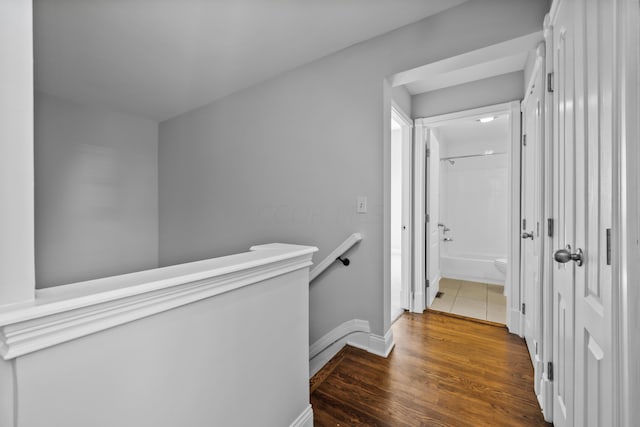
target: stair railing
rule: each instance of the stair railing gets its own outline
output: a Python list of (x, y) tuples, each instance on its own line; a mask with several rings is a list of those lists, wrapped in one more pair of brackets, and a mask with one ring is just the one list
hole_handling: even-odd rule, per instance
[(343, 265), (348, 266), (351, 261), (343, 256), (349, 249), (362, 240), (362, 235), (359, 233), (353, 233), (341, 244), (319, 263), (310, 271), (309, 281), (311, 282), (323, 272), (332, 264), (336, 261), (340, 261)]

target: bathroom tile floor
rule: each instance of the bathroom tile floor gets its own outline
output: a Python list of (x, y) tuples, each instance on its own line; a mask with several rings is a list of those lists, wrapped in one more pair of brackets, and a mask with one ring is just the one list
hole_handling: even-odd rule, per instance
[(439, 285), (439, 289), (442, 294), (441, 297), (435, 299), (430, 309), (438, 311), (451, 313), (483, 320), (504, 324), (506, 323), (506, 298), (503, 294), (503, 287), (501, 286), (454, 279), (442, 278)]

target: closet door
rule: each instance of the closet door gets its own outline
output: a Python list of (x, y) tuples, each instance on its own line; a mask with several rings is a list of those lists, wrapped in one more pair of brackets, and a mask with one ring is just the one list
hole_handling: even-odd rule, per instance
[(609, 241), (612, 213), (612, 147), (614, 135), (613, 118), (615, 47), (613, 42), (615, 29), (615, 2), (610, 0), (566, 0), (560, 2), (554, 22), (554, 71), (556, 86), (554, 96), (554, 117), (555, 167), (557, 174), (555, 197), (558, 232), (555, 239), (554, 294), (554, 425), (559, 426), (614, 426), (613, 402), (612, 293), (612, 277)]
[(612, 410), (613, 405), (612, 302), (612, 276), (611, 261), (608, 246), (612, 217), (612, 168), (614, 72), (615, 0), (581, 0), (576, 2), (576, 29), (580, 35), (576, 40), (576, 80), (575, 84), (576, 120), (576, 230), (575, 247), (583, 249), (584, 266), (576, 267), (575, 311), (575, 426), (614, 426)]
[[(574, 46), (576, 35), (574, 29), (574, 0), (565, 0), (560, 2), (552, 24), (554, 28), (553, 34), (554, 92), (553, 112), (554, 118), (554, 174), (556, 178), (554, 192), (554, 215), (557, 225), (553, 246), (573, 254), (575, 250), (576, 165), (575, 158), (575, 138), (574, 127), (575, 123), (574, 102)], [(574, 396), (574, 297), (576, 262), (556, 263), (553, 268), (553, 322), (554, 326), (553, 353), (553, 422), (556, 427), (574, 426), (574, 416), (573, 412)]]
[(544, 65), (540, 56), (533, 78), (534, 82), (522, 104), (524, 132), (523, 140), (521, 170), (522, 179), (521, 206), (522, 219), (521, 252), (522, 289), (524, 314), (524, 336), (534, 367), (534, 384), (535, 392), (539, 395), (543, 369), (542, 356), (542, 288), (541, 284), (542, 270), (542, 244), (543, 240), (542, 221), (543, 208), (542, 177), (543, 136), (542, 119), (544, 82), (542, 78), (542, 72)]

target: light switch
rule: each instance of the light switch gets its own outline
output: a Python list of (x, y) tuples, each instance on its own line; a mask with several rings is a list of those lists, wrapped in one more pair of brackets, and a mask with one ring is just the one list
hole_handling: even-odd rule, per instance
[(367, 197), (365, 196), (358, 196), (357, 199), (357, 213), (367, 213)]

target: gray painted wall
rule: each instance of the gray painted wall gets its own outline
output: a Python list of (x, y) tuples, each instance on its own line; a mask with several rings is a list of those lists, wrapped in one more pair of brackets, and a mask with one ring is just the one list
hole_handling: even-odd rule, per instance
[(413, 118), (424, 118), (454, 112), (523, 99), (524, 95), (524, 76), (522, 71), (511, 73), (437, 90), (412, 96), (412, 110)]
[[(381, 335), (389, 328), (388, 291), (383, 285), (383, 162), (384, 128), (389, 129), (391, 91), (384, 79), (398, 72), (540, 30), (547, 7), (546, 1), (518, 0), (483, 0), (470, 2), (313, 62), (219, 101), (160, 124), (159, 166), (160, 238), (160, 261), (162, 265), (212, 257), (238, 252), (250, 245), (275, 241), (314, 245), (320, 249), (313, 260), (320, 261), (352, 232), (362, 232), (364, 239), (349, 255), (352, 261), (349, 267), (335, 264), (310, 285), (310, 342), (315, 341), (338, 325), (350, 319), (369, 320), (373, 333)], [(356, 199), (360, 194), (368, 197), (368, 214), (356, 214)]]
[(69, 102), (37, 92), (35, 108), (35, 170), (36, 284), (40, 288), (158, 267), (158, 220), (157, 159), (158, 127), (157, 122)]

